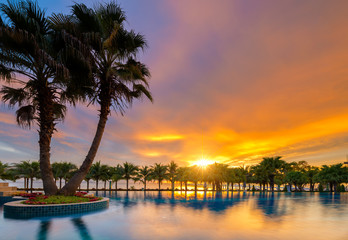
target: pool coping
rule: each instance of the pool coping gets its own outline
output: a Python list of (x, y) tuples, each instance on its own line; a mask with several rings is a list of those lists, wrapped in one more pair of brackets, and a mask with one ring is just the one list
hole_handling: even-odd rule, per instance
[(100, 210), (107, 209), (109, 206), (109, 198), (104, 197), (100, 200), (91, 202), (71, 203), (67, 204), (52, 204), (34, 205), (22, 204), (23, 200), (17, 201), (8, 202), (4, 204), (4, 214), (5, 218), (25, 219), (29, 218), (42, 217), (56, 216), (60, 216), (85, 213)]

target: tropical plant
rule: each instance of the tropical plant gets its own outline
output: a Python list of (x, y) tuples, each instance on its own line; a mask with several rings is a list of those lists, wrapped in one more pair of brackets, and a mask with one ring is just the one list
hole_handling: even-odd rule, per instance
[(275, 176), (282, 173), (284, 170), (286, 163), (285, 161), (281, 160), (281, 156), (277, 156), (275, 157), (266, 157), (261, 161), (260, 165), (264, 170), (268, 177), (271, 190), (272, 191), (274, 191), (274, 182)]
[(69, 195), (73, 194), (89, 170), (97, 153), (104, 131), (108, 117), (112, 107), (123, 114), (126, 108), (130, 106), (133, 100), (145, 96), (152, 101), (152, 97), (148, 89), (148, 83), (147, 78), (151, 75), (145, 65), (135, 60), (137, 53), (146, 47), (144, 36), (137, 34), (132, 30), (128, 32), (124, 27), (124, 23), (126, 19), (125, 15), (121, 8), (114, 2), (103, 5), (102, 4), (93, 9), (89, 8), (83, 4), (74, 4), (72, 7), (73, 16), (54, 15), (51, 19), (56, 31), (62, 30), (67, 48), (75, 48), (81, 57), (87, 59), (86, 63), (90, 68), (93, 73), (94, 87), (94, 95), (90, 97), (91, 102), (99, 105), (99, 120), (96, 133), (87, 155), (80, 168), (68, 183), (61, 191), (62, 194)]
[(321, 170), (318, 174), (318, 179), (321, 183), (325, 184), (329, 184), (330, 190), (331, 192), (336, 191), (337, 193), (339, 184), (348, 182), (348, 168), (343, 166), (343, 164), (336, 164), (331, 166), (323, 165), (321, 169)]
[[(15, 83), (14, 87), (7, 86), (3, 86), (0, 92), (2, 96), (2, 101), (8, 103), (9, 107), (19, 107), (16, 113), (17, 124), (25, 128), (30, 128), (35, 121), (39, 128), (39, 160), (44, 190), (46, 195), (57, 194), (57, 187), (54, 180), (51, 168), (50, 159), (50, 149), (51, 139), (57, 123), (64, 119), (66, 110), (64, 100), (75, 101), (67, 96), (63, 97), (65, 93), (67, 81), (69, 77), (68, 71), (60, 61), (61, 54), (55, 50), (54, 37), (51, 27), (44, 10), (40, 9), (36, 2), (29, 0), (21, 1), (8, 1), (7, 4), (0, 4), (0, 10), (7, 21), (0, 20), (0, 77), (5, 80), (10, 84)], [(16, 78), (17, 74), (24, 77), (21, 79)]]
[(175, 182), (177, 179), (177, 173), (178, 165), (173, 161), (171, 161), (168, 166), (168, 179), (171, 183), (172, 192), (173, 190), (174, 192), (174, 188)]
[(162, 181), (168, 178), (168, 166), (156, 163), (154, 164), (156, 165), (152, 166), (152, 177), (153, 179), (158, 181), (158, 185), (160, 191), (161, 190), (160, 188)]
[(144, 189), (146, 192), (146, 186), (147, 182), (151, 180), (152, 178), (152, 173), (153, 175), (152, 169), (147, 166), (144, 166), (140, 168), (139, 169), (137, 173), (137, 175), (139, 179), (143, 184), (144, 185)]
[(122, 179), (124, 174), (124, 170), (122, 166), (119, 163), (117, 166), (111, 169), (111, 179), (114, 183), (115, 181), (115, 190), (119, 189), (118, 188), (117, 183), (118, 185), (118, 181)]
[(138, 167), (135, 165), (131, 163), (127, 162), (126, 161), (123, 165), (123, 171), (124, 169), (123, 175), (123, 177), (126, 181), (126, 186), (127, 192), (129, 189), (129, 180), (135, 177), (136, 177), (137, 171), (138, 171)]
[(8, 164), (4, 163), (3, 164), (0, 160), (0, 179), (5, 180), (6, 178), (6, 171), (8, 168)]
[(91, 168), (90, 172), (93, 180), (95, 180), (96, 184), (96, 189), (98, 192), (98, 186), (99, 180), (101, 180), (107, 178), (108, 174), (108, 166), (106, 165), (102, 165), (100, 161), (94, 163)]
[(301, 171), (291, 171), (287, 173), (286, 174), (285, 181), (289, 183), (290, 185), (290, 191), (292, 191), (291, 185), (294, 185), (295, 187), (295, 191), (300, 190), (298, 191), (303, 191), (303, 185), (308, 182), (308, 180), (305, 174)]

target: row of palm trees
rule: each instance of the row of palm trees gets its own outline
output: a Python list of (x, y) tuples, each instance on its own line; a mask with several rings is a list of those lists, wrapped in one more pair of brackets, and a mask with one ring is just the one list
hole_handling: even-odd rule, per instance
[[(66, 15), (53, 13), (49, 18), (43, 9), (39, 7), (37, 1), (27, 0), (9, 1), (0, 4), (0, 80), (4, 80), (6, 84), (0, 90), (0, 99), (10, 107), (18, 108), (16, 112), (17, 123), (22, 127), (29, 128), (34, 125), (38, 126), (39, 140), (39, 165), (45, 194), (50, 195), (58, 194), (73, 195), (90, 170), (100, 145), (109, 115), (112, 109), (123, 114), (135, 99), (147, 98), (152, 101), (148, 83), (150, 73), (147, 67), (137, 60), (138, 53), (145, 49), (147, 45), (144, 36), (125, 28), (126, 14), (116, 2), (105, 3), (97, 5), (93, 8), (88, 8), (85, 4), (75, 3), (71, 8), (71, 14)], [(67, 105), (75, 106), (79, 102), (87, 105), (94, 104), (99, 108), (99, 119), (93, 140), (83, 162), (67, 184), (59, 190), (56, 184), (52, 166), (50, 161), (51, 141), (54, 134), (57, 130), (57, 124), (65, 118)]]
[[(322, 192), (327, 185), (327, 190), (333, 192), (345, 191), (343, 184), (348, 182), (348, 168), (340, 164), (330, 165), (332, 166), (324, 165), (320, 167), (311, 166), (306, 161), (293, 162), (287, 163), (279, 157), (265, 157), (259, 164), (245, 167), (231, 167), (226, 164), (216, 163), (203, 167), (195, 165), (190, 167), (180, 167), (173, 161), (167, 165), (156, 163), (152, 166), (144, 166), (140, 167), (128, 162), (113, 167), (97, 162), (92, 165), (88, 173), (84, 179), (87, 184), (87, 190), (89, 190), (89, 184), (92, 179), (96, 182), (96, 189), (98, 190), (100, 180), (104, 183), (104, 190), (108, 181), (115, 184), (115, 190), (119, 189), (117, 183), (121, 180), (126, 180), (126, 189), (129, 190), (129, 181), (141, 182), (146, 190), (148, 181), (157, 181), (159, 191), (163, 181), (169, 181), (171, 184), (171, 189), (175, 191), (175, 183), (180, 183), (180, 190), (184, 189), (188, 191), (188, 183), (194, 184), (194, 190), (197, 191), (200, 183), (204, 184), (204, 189), (207, 190), (207, 184), (211, 185), (213, 190), (220, 191), (224, 189), (233, 191), (235, 183), (239, 186), (237, 190), (256, 190), (255, 185), (259, 185), (259, 190), (267, 190), (274, 191), (277, 184), (279, 192), (283, 185), (285, 190), (293, 191), (304, 191), (304, 186), (309, 185), (309, 191), (315, 191), (315, 184), (319, 184), (317, 189)], [(10, 166), (0, 163), (0, 178), (14, 180), (21, 177), (25, 179), (25, 187), (29, 187), (27, 181), (31, 180), (31, 189), (33, 178), (40, 178), (40, 171), (37, 162), (24, 161)], [(55, 182), (59, 181), (59, 188), (62, 188), (62, 180), (69, 181), (77, 170), (77, 166), (71, 163), (65, 162), (53, 163), (52, 166)]]

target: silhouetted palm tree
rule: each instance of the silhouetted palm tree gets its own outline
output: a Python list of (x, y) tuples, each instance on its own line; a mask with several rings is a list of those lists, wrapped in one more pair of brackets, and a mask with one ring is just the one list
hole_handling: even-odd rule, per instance
[[(0, 92), (2, 95), (2, 101), (7, 102), (10, 107), (20, 107), (16, 112), (17, 123), (21, 126), (30, 128), (34, 121), (39, 127), (39, 160), (42, 178), (45, 194), (50, 195), (57, 193), (57, 187), (54, 181), (50, 163), (50, 147), (51, 139), (55, 129), (55, 125), (65, 117), (66, 107), (62, 101), (68, 99), (61, 97), (65, 94), (67, 79), (69, 75), (67, 70), (59, 61), (59, 53), (55, 50), (53, 32), (43, 10), (40, 9), (36, 2), (28, 0), (26, 1), (10, 1), (6, 4), (0, 4), (0, 9), (3, 15), (8, 21), (5, 22), (0, 19), (0, 77), (6, 80), (10, 83), (15, 83), (15, 87), (3, 86)], [(20, 75), (24, 76), (26, 80), (17, 79), (15, 75)]]
[(144, 166), (142, 167), (138, 170), (137, 175), (138, 176), (140, 181), (144, 184), (144, 189), (146, 192), (146, 186), (147, 182), (151, 180), (152, 178), (152, 169), (147, 166)]
[(129, 182), (129, 180), (136, 176), (138, 169), (139, 168), (135, 165), (131, 163), (125, 162), (123, 165), (123, 170), (124, 170), (123, 174), (123, 178), (126, 179), (126, 187), (127, 191), (129, 190), (128, 186)]
[(69, 182), (60, 192), (66, 195), (73, 194), (89, 170), (95, 157), (101, 141), (110, 111), (112, 107), (123, 114), (125, 109), (130, 106), (134, 99), (140, 98), (144, 96), (148, 98), (152, 101), (152, 97), (148, 89), (148, 85), (147, 78), (151, 75), (145, 65), (135, 60), (136, 54), (147, 46), (143, 36), (132, 31), (127, 31), (124, 27), (125, 15), (122, 10), (116, 3), (112, 2), (105, 5), (100, 5), (93, 9), (88, 8), (83, 4), (76, 4), (72, 6), (72, 16), (55, 15), (51, 20), (54, 24), (56, 30), (60, 29), (64, 30), (64, 39), (69, 39), (64, 43), (68, 46), (80, 46), (79, 53), (83, 58), (87, 59), (86, 64), (89, 65), (94, 77), (94, 94), (91, 98), (91, 102), (99, 105), (99, 120), (95, 136), (88, 153), (83, 163), (78, 171)]
[(172, 160), (168, 166), (168, 179), (171, 183), (172, 192), (173, 190), (174, 192), (174, 186), (175, 182), (177, 179), (177, 173), (178, 165), (173, 161)]
[(160, 191), (160, 188), (162, 181), (168, 178), (168, 166), (155, 163), (155, 164), (152, 168), (152, 178), (158, 181), (158, 186)]

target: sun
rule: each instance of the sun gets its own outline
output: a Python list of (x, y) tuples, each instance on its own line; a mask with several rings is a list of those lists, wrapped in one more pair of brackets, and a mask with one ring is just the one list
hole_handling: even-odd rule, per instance
[(206, 159), (207, 158), (202, 158), (192, 163), (192, 165), (196, 165), (200, 167), (205, 168), (209, 165), (214, 163), (214, 161)]

